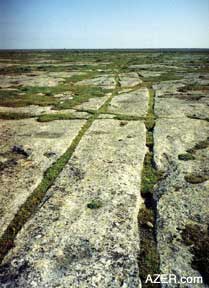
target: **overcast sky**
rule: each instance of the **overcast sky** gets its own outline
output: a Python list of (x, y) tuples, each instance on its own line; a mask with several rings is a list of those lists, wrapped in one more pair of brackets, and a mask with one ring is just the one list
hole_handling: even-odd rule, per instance
[(14, 48), (18, 49), (27, 48), (109, 48), (209, 48), (209, 0), (0, 0), (0, 49)]

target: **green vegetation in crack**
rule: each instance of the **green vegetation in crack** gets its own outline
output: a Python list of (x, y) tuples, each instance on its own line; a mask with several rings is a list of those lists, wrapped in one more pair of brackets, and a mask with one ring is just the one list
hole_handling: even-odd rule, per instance
[(81, 118), (79, 118), (74, 115), (69, 113), (63, 114), (56, 113), (54, 114), (45, 114), (38, 117), (37, 121), (40, 122), (48, 122), (58, 120), (66, 120), (79, 119)]
[(149, 95), (148, 110), (145, 121), (145, 125), (147, 130), (150, 131), (152, 131), (155, 125), (155, 121), (156, 117), (154, 113), (154, 101), (155, 93), (153, 89), (149, 89)]
[(43, 178), (41, 182), (38, 186), (28, 198), (24, 204), (20, 207), (17, 213), (7, 228), (0, 240), (0, 263), (6, 254), (7, 254), (8, 250), (14, 246), (14, 241), (15, 237), (19, 231), (22, 227), (36, 210), (39, 205), (43, 199), (47, 191), (52, 185), (67, 163), (71, 157), (74, 151), (81, 139), (85, 132), (88, 130), (95, 118), (92, 116), (84, 125), (75, 138), (70, 146), (64, 154), (54, 163), (45, 172)]
[[(137, 116), (131, 115), (127, 115), (121, 114), (119, 115), (120, 114), (116, 115), (115, 114), (114, 119), (118, 120), (131, 121), (143, 120), (143, 118)], [(112, 115), (114, 115), (113, 113)]]
[(142, 282), (142, 287), (147, 288), (159, 288), (160, 286), (159, 284), (145, 283), (148, 275), (160, 274), (159, 273), (159, 269), (160, 261), (156, 246), (155, 235), (154, 236), (155, 217), (154, 212), (152, 209), (148, 209), (144, 207), (140, 209), (138, 216), (139, 230), (140, 230), (139, 234), (140, 240), (140, 252), (138, 260), (140, 267), (139, 265), (139, 270), (140, 278)]
[(159, 255), (157, 250), (157, 246), (155, 234), (156, 203), (153, 196), (153, 192), (155, 184), (159, 181), (161, 177), (161, 173), (155, 168), (153, 156), (153, 146), (154, 142), (153, 137), (153, 131), (155, 123), (154, 107), (155, 95), (154, 91), (151, 88), (149, 91), (149, 97), (148, 110), (147, 115), (145, 121), (145, 125), (147, 129), (146, 138), (146, 144), (149, 150), (145, 156), (143, 168), (142, 172), (141, 185), (141, 195), (144, 200), (144, 207), (141, 208), (138, 215), (138, 219), (140, 243), (140, 251), (138, 259), (139, 267), (139, 275), (142, 282), (142, 286), (146, 288), (151, 288), (158, 287), (160, 286), (155, 284), (149, 283), (145, 283), (148, 274), (152, 275), (159, 274)]
[(112, 99), (113, 95), (111, 95), (107, 101), (103, 105), (100, 109), (93, 114), (86, 122), (75, 138), (70, 146), (62, 156), (47, 169), (44, 173), (43, 178), (41, 182), (38, 186), (19, 209), (15, 216), (0, 239), (0, 262), (2, 261), (10, 249), (14, 247), (14, 240), (17, 234), (23, 226), (28, 220), (36, 211), (39, 206), (42, 202), (47, 191), (53, 184), (69, 160), (72, 156), (76, 148), (83, 136), (90, 127), (95, 119), (96, 119), (101, 112), (105, 110), (105, 108)]
[[(162, 175), (155, 167), (153, 161), (153, 152), (150, 152), (149, 150), (145, 156), (144, 162), (144, 166), (142, 172), (141, 192), (142, 197), (146, 199), (147, 197), (152, 198), (152, 195), (155, 184), (161, 179)], [(147, 203), (148, 205), (150, 204), (148, 203)]]
[(0, 112), (0, 119), (9, 120), (17, 120), (29, 118), (34, 117), (33, 115), (27, 113), (23, 113), (7, 112)]

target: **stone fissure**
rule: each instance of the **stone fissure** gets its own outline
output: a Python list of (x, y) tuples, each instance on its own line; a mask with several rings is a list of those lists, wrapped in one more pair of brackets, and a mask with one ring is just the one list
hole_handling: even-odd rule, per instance
[(140, 243), (140, 252), (138, 260), (139, 264), (139, 273), (142, 283), (142, 287), (161, 287), (157, 284), (145, 283), (148, 274), (153, 275), (159, 273), (159, 257), (157, 249), (155, 226), (156, 214), (156, 203), (153, 196), (153, 190), (155, 185), (159, 179), (160, 175), (155, 166), (153, 156), (153, 147), (154, 143), (153, 136), (153, 132), (155, 124), (155, 115), (154, 111), (155, 97), (155, 92), (153, 89), (149, 89), (149, 95), (148, 108), (147, 115), (145, 120), (145, 124), (147, 131), (146, 140), (146, 144), (148, 151), (146, 155), (145, 155), (143, 171), (142, 170), (141, 191), (141, 195), (144, 200), (144, 205), (140, 208), (138, 216), (139, 233)]

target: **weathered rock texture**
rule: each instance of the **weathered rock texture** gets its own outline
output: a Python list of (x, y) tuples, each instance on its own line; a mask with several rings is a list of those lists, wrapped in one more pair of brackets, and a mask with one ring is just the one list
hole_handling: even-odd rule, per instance
[(138, 74), (134, 72), (130, 73), (125, 73), (119, 74), (119, 77), (121, 88), (132, 87), (136, 86), (137, 85), (142, 83), (142, 80), (140, 79)]
[(121, 94), (114, 97), (111, 102), (108, 108), (108, 112), (116, 113), (119, 114), (123, 114), (131, 116), (136, 116), (143, 117), (146, 115), (148, 106), (148, 101), (149, 93), (147, 88), (141, 88), (130, 92)]
[(140, 194), (140, 185), (144, 156), (146, 152), (145, 139), (145, 127), (143, 122), (137, 121), (130, 122), (122, 126), (118, 120), (96, 120), (88, 132), (82, 139), (73, 156), (66, 166), (53, 186), (48, 192), (48, 200), (39, 211), (25, 226), (19, 234), (15, 242), (16, 246), (5, 259), (3, 268), (3, 282), (11, 287), (101, 287), (140, 287), (140, 281), (138, 274), (137, 254), (139, 250), (139, 244), (137, 218), (138, 211), (142, 200)]
[[(209, 126), (206, 121), (196, 120), (186, 118), (162, 119), (157, 120), (154, 133), (154, 142), (155, 140), (154, 152), (155, 162), (159, 170), (165, 171), (165, 177), (157, 186), (155, 192), (155, 197), (157, 201), (157, 231), (158, 249), (160, 256), (160, 270), (162, 274), (176, 274), (179, 280), (181, 276), (201, 276), (198, 272), (192, 268), (192, 262), (193, 256), (187, 246), (183, 242), (182, 235), (187, 224), (199, 224), (204, 226), (209, 220), (209, 208), (208, 204), (209, 186), (209, 181), (206, 181), (209, 177), (205, 179), (202, 183), (196, 184), (189, 183), (185, 179), (186, 176), (204, 176), (209, 175), (209, 148), (204, 146), (202, 149), (197, 149), (193, 154), (194, 160), (183, 161), (178, 158), (179, 155), (187, 154), (187, 150), (192, 148), (199, 143), (206, 141), (209, 134)], [(204, 287), (204, 284), (180, 285), (170, 284), (163, 284), (162, 287)]]
[(75, 84), (78, 85), (87, 85), (96, 86), (108, 89), (114, 89), (116, 84), (116, 82), (114, 76), (110, 75), (105, 75), (94, 78), (80, 81), (79, 81)]
[(24, 119), (26, 120), (10, 121), (0, 121), (0, 135), (1, 133), (0, 142), (1, 147), (0, 162), (1, 167), (0, 174), (0, 185), (1, 189), (0, 198), (0, 227), (1, 225), (0, 236), (1, 236), (17, 212), (19, 207), (22, 205), (33, 191), (42, 180), (44, 171), (65, 152), (85, 122), (85, 120), (59, 121), (55, 121), (47, 123), (39, 123), (34, 119)]

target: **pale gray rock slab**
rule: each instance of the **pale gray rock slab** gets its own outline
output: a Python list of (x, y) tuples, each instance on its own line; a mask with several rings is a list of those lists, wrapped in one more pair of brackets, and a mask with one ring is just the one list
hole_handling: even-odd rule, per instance
[(22, 75), (17, 75), (13, 76), (9, 75), (0, 75), (0, 87), (3, 89), (9, 88), (10, 87), (22, 85), (22, 86), (43, 87), (52, 87), (56, 86), (60, 83), (66, 82), (64, 78), (50, 77), (46, 75), (43, 74), (31, 76), (29, 75), (24, 74)]
[(115, 79), (113, 75), (105, 75), (101, 76), (93, 78), (80, 81), (76, 82), (75, 86), (76, 85), (81, 85), (81, 86), (85, 85), (96, 86), (101, 87), (107, 89), (114, 89), (116, 84), (116, 83)]
[(156, 97), (158, 97), (162, 95), (169, 94), (173, 94), (178, 93), (178, 89), (184, 87), (185, 85), (186, 84), (182, 81), (176, 80), (172, 81), (163, 81), (159, 83), (153, 85), (153, 88), (156, 92)]
[(8, 107), (0, 106), (0, 112), (13, 113), (22, 113), (31, 114), (32, 117), (34, 115), (37, 116), (41, 114), (45, 114), (50, 112), (52, 108), (52, 106), (44, 106), (32, 105), (28, 105), (30, 106), (18, 107)]
[[(186, 153), (187, 149), (191, 149), (198, 143), (207, 139), (209, 132), (209, 124), (205, 121), (184, 118), (180, 119), (157, 119), (154, 132), (154, 157), (155, 163), (158, 169), (165, 172), (165, 177), (158, 184), (155, 188), (154, 194), (157, 201), (157, 234), (158, 250), (160, 257), (160, 270), (162, 274), (174, 274), (178, 277), (183, 276), (200, 276), (199, 272), (193, 269), (191, 264), (193, 256), (189, 250), (189, 247), (184, 245), (181, 234), (186, 225), (193, 223), (202, 225), (206, 225), (209, 220), (208, 196), (209, 192), (209, 181), (197, 184), (192, 184), (187, 182), (184, 177), (190, 174), (209, 173), (209, 148), (201, 149), (195, 152), (195, 160), (183, 161), (178, 159), (178, 155)], [(162, 287), (185, 287), (185, 285), (177, 285), (173, 284), (163, 284)], [(188, 284), (186, 287), (207, 287), (203, 284), (199, 284), (194, 286)]]
[[(17, 67), (21, 64), (15, 63), (3, 63), (5, 62), (1, 63), (0, 64), (0, 68), (14, 67)], [(2, 58), (1, 61), (2, 62)]]
[(209, 118), (208, 100), (204, 104), (204, 101), (195, 101), (181, 100), (173, 98), (172, 94), (171, 99), (167, 98), (156, 98), (155, 103), (155, 114), (159, 117), (165, 117), (169, 118), (184, 117), (188, 116), (193, 117), (193, 116), (201, 118)]
[(140, 70), (139, 73), (142, 77), (146, 78), (153, 77), (160, 77), (163, 72), (161, 71), (162, 72), (158, 71), (152, 71)]
[[(34, 119), (23, 119), (25, 120), (12, 121), (6, 120), (0, 121), (0, 129), (1, 139), (0, 143), (1, 147), (1, 156), (5, 159), (1, 159), (1, 164), (7, 163), (4, 161), (16, 161), (15, 166), (13, 162), (6, 162), (9, 164), (1, 171), (0, 184), (0, 216), (0, 236), (1, 236), (15, 215), (19, 208), (27, 199), (42, 180), (44, 171), (65, 152), (86, 121), (84, 120), (54, 121), (46, 123), (39, 123)], [(28, 155), (28, 157), (15, 157), (17, 156), (12, 150), (15, 145), (22, 148)], [(19, 156), (23, 156), (20, 152)]]
[(46, 73), (49, 77), (62, 78), (69, 78), (76, 75), (83, 75), (87, 74), (85, 72), (75, 71), (71, 71), (69, 72), (46, 72)]
[(119, 74), (119, 79), (121, 87), (121, 88), (132, 87), (133, 87), (142, 83), (142, 80), (141, 80), (136, 72), (133, 72), (129, 73), (125, 73)]
[(57, 94), (54, 95), (55, 98), (59, 98), (61, 100), (70, 100), (74, 98), (74, 95), (72, 91), (67, 91)]
[(178, 70), (179, 68), (179, 67), (174, 65), (158, 64), (133, 64), (135, 65), (130, 65), (129, 68), (134, 69), (145, 69), (150, 70), (148, 69), (153, 70), (162, 70), (162, 69), (166, 71), (167, 70)]
[(74, 108), (80, 110), (78, 109), (85, 110), (96, 110), (100, 108), (107, 100), (109, 97), (109, 95), (107, 95), (103, 97), (95, 97), (91, 98), (86, 102), (82, 102), (84, 103), (75, 106)]
[[(146, 145), (146, 130), (143, 121), (131, 121), (121, 127), (119, 120), (96, 120), (87, 133), (83, 136), (72, 157), (48, 192), (48, 200), (25, 226), (18, 235), (15, 243), (16, 247), (4, 258), (3, 275), (9, 274), (7, 284), (11, 284), (11, 275), (18, 275), (14, 281), (15, 287), (83, 287), (87, 288), (92, 287), (98, 288), (141, 287), (137, 257), (139, 250), (139, 241), (137, 217), (140, 205), (143, 201), (140, 195), (140, 183), (144, 157), (147, 150)], [(87, 205), (94, 200), (102, 205), (97, 209), (90, 209)], [(25, 268), (19, 269), (23, 264)]]
[(116, 116), (113, 114), (109, 114), (103, 113), (105, 114), (100, 114), (98, 118), (99, 119), (112, 119)]
[(130, 115), (142, 117), (145, 117), (147, 112), (148, 106), (148, 104), (149, 92), (147, 88), (139, 88), (139, 89), (126, 93), (121, 94), (114, 97), (110, 103), (108, 108), (108, 112), (120, 114)]
[[(157, 119), (154, 131), (154, 159), (158, 169), (165, 171), (170, 162), (177, 162), (182, 164), (182, 161), (178, 161), (178, 155), (186, 152), (187, 149), (191, 149), (194, 145), (202, 140), (208, 139), (207, 138), (209, 130), (209, 125), (206, 121), (186, 118), (175, 118), (173, 119)], [(192, 165), (193, 162), (188, 161), (188, 164)]]
[(209, 97), (208, 93), (204, 91), (196, 91), (180, 92), (179, 89), (185, 87), (186, 84), (180, 81), (166, 81), (152, 86), (155, 91), (155, 114), (159, 117), (179, 117), (194, 116), (202, 118), (209, 118), (209, 108), (208, 110)]
[(44, 106), (44, 107), (36, 105), (28, 105), (30, 106), (20, 107), (6, 107), (0, 106), (0, 112), (9, 113), (23, 113), (31, 115), (31, 117), (34, 116), (39, 116), (47, 114), (71, 114), (73, 117), (83, 119), (88, 119), (90, 116), (90, 114), (86, 112), (80, 111), (73, 109), (54, 110), (52, 106)]

